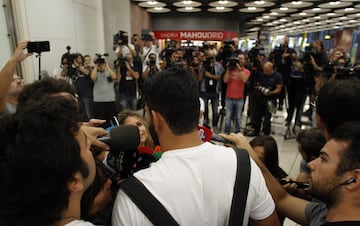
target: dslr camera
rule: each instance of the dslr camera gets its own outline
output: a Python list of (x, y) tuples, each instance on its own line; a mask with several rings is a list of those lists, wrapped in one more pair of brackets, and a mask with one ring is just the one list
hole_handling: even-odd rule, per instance
[(255, 89), (259, 91), (266, 96), (270, 94), (270, 89), (266, 88), (262, 86), (259, 86)]
[(107, 53), (102, 54), (96, 53), (95, 54), (95, 64), (104, 64), (106, 62), (105, 59), (105, 58), (109, 56), (109, 54)]
[(230, 69), (235, 69), (237, 64), (239, 63), (239, 58), (235, 56), (233, 56), (228, 58), (227, 57), (228, 67)]

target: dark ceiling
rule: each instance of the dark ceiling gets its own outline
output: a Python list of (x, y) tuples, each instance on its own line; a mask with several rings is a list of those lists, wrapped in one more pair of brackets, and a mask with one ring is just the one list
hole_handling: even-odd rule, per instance
[[(267, 30), (275, 34), (300, 34), (305, 32), (334, 29), (339, 29), (349, 27), (355, 27), (360, 25), (360, 0), (348, 0), (336, 1), (314, 0), (294, 1), (288, 0), (268, 1), (219, 1), (209, 0), (187, 1), (187, 4), (198, 4), (188, 10), (185, 10), (183, 1), (175, 0), (166, 0), (152, 1), (153, 6), (156, 1), (161, 7), (158, 13), (152, 5), (148, 4), (146, 0), (132, 0), (136, 3), (139, 4), (153, 14), (172, 14), (177, 15), (181, 12), (182, 16), (189, 14), (193, 15), (196, 14), (207, 13), (212, 14), (216, 17), (220, 17), (227, 14), (237, 14), (239, 19), (238, 23), (243, 27), (241, 32), (243, 36), (254, 36), (258, 30)], [(224, 6), (225, 9), (216, 10), (215, 6)], [(210, 12), (209, 9), (215, 11), (217, 12)], [(229, 7), (225, 6), (229, 3)]]

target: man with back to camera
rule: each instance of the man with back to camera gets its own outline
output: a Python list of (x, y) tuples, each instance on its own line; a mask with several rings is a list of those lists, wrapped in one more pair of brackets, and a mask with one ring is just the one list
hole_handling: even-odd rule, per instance
[[(359, 197), (359, 180), (358, 176), (359, 164), (358, 149), (356, 152), (357, 157), (348, 158), (347, 152), (354, 152), (350, 149), (346, 150), (352, 142), (356, 146), (359, 138), (351, 140), (339, 138), (343, 136), (337, 132), (337, 136), (322, 149), (323, 154), (308, 165), (311, 169), (311, 179), (318, 183), (322, 183), (323, 189), (330, 189), (334, 190), (330, 194), (323, 190), (318, 198), (323, 198), (322, 202), (316, 201), (308, 201), (289, 195), (256, 157), (252, 156), (263, 172), (268, 187), (273, 197), (277, 207), (281, 213), (300, 224), (315, 226), (324, 225), (329, 222), (360, 220), (358, 213), (358, 206), (353, 205), (358, 198), (353, 198), (354, 191)], [(356, 78), (349, 78), (347, 79), (335, 79), (328, 82), (321, 88), (317, 101), (317, 113), (316, 117), (318, 127), (323, 130), (327, 140), (331, 139), (332, 135), (336, 129), (346, 122), (355, 121), (360, 121), (360, 97), (358, 94), (360, 91), (360, 80)], [(333, 167), (328, 169), (333, 173), (332, 177), (336, 179), (324, 180), (324, 177), (313, 177), (316, 168), (311, 166), (319, 162), (319, 158), (327, 165), (330, 163), (335, 165), (338, 170), (334, 171)], [(244, 147), (252, 153), (251, 149), (243, 135), (239, 134), (231, 134), (230, 136), (223, 134), (224, 138), (235, 143), (237, 147)], [(343, 177), (348, 176), (344, 181), (336, 185), (332, 182), (337, 182), (341, 176)], [(344, 161), (348, 166), (350, 160), (352, 169), (344, 167)], [(332, 153), (330, 157), (327, 150), (337, 153), (334, 158)], [(340, 131), (348, 130), (349, 123)], [(349, 106), (352, 106), (352, 111), (347, 110)], [(349, 171), (353, 172), (353, 176), (349, 176)], [(329, 172), (323, 175), (329, 177)], [(334, 197), (337, 202), (334, 206)], [(337, 216), (336, 212), (342, 214)], [(343, 223), (337, 225), (348, 225)], [(357, 122), (353, 123), (358, 126)]]
[[(232, 149), (202, 142), (199, 138), (197, 127), (199, 116), (199, 97), (198, 82), (191, 72), (178, 67), (174, 67), (163, 71), (151, 79), (146, 80), (145, 87), (146, 114), (150, 122), (150, 131), (155, 141), (159, 141), (163, 154), (160, 160), (149, 167), (134, 174), (165, 208), (174, 219), (181, 225), (228, 225), (237, 165), (236, 154)], [(251, 176), (243, 225), (248, 225), (249, 217), (252, 225), (279, 225), (272, 200), (266, 189), (261, 173), (252, 160), (250, 160), (251, 168)], [(112, 225), (153, 225), (150, 221), (122, 190), (119, 190), (114, 206), (112, 220)]]
[(227, 83), (227, 86), (225, 100), (226, 112), (225, 129), (224, 133), (230, 133), (231, 125), (231, 121), (234, 117), (235, 123), (235, 132), (240, 132), (240, 128), (242, 116), (242, 110), (244, 103), (244, 98), (245, 84), (250, 76), (250, 71), (245, 68), (246, 60), (244, 53), (240, 53), (236, 56), (238, 57), (238, 62), (232, 68), (228, 67), (223, 78), (224, 83)]
[(79, 122), (80, 118), (78, 104), (73, 97), (60, 95), (47, 95), (22, 107), (21, 111), (17, 111), (16, 114), (1, 119), (1, 152), (6, 155), (6, 161), (0, 160), (4, 171), (1, 184), (1, 200), (0, 219), (1, 225), (64, 225), (89, 226), (93, 224), (80, 220), (80, 201), (83, 193), (93, 182), (95, 174), (95, 164), (90, 148), (91, 143), (85, 134), (80, 128)]

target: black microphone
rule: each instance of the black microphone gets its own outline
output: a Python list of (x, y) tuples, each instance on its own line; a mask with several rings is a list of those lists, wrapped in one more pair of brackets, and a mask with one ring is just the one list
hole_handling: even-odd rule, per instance
[(284, 185), (288, 183), (294, 183), (296, 184), (298, 188), (305, 189), (309, 188), (310, 186), (310, 184), (306, 182), (302, 182), (290, 180), (288, 180), (284, 178), (280, 179), (279, 180), (280, 184)]
[(137, 147), (140, 143), (140, 139), (139, 130), (137, 126), (131, 125), (121, 125), (119, 126), (114, 127), (110, 130), (109, 135), (108, 135), (101, 137), (98, 138), (98, 140), (103, 142), (109, 145), (111, 150), (110, 152), (114, 155), (118, 155), (120, 151), (124, 151), (133, 150), (137, 148)]

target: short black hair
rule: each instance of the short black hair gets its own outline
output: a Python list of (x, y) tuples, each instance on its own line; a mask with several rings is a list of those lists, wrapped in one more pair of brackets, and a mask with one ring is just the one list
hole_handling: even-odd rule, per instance
[(154, 110), (158, 112), (163, 116), (172, 132), (176, 135), (182, 135), (190, 132), (197, 128), (199, 116), (200, 103), (199, 102), (199, 92), (198, 83), (192, 72), (180, 66), (175, 66), (158, 73), (158, 76), (154, 76), (150, 78), (146, 79), (144, 86), (145, 101), (150, 111)]
[(65, 80), (63, 79), (57, 79), (49, 77), (47, 77), (40, 80), (34, 82), (30, 84), (24, 86), (24, 87), (18, 98), (17, 111), (21, 110), (24, 107), (38, 101), (41, 97), (49, 95), (53, 95), (57, 94), (62, 93), (62, 92), (67, 93), (75, 97), (76, 95), (76, 90), (74, 86)]
[(317, 105), (316, 107), (317, 113), (321, 118), (325, 125), (328, 133), (332, 134), (337, 127), (346, 122), (351, 121), (360, 121), (360, 79), (353, 77), (350, 77), (342, 79), (333, 79), (324, 84), (324, 85), (320, 90), (319, 95), (317, 99)]
[(297, 136), (296, 140), (301, 146), (302, 151), (306, 154), (309, 159), (307, 160), (311, 160), (311, 158), (315, 157), (315, 158), (319, 156), (320, 151), (325, 144), (326, 143), (326, 139), (323, 133), (320, 129), (316, 128), (308, 128), (310, 129), (305, 129), (300, 131)]
[(340, 158), (340, 162), (338, 166), (336, 172), (338, 176), (350, 170), (356, 169), (360, 169), (360, 121), (351, 121), (343, 124), (336, 129), (332, 135), (332, 139), (336, 141), (342, 141), (348, 144), (345, 150), (341, 150)]
[(67, 187), (67, 182), (71, 181), (76, 172), (80, 172), (85, 179), (89, 175), (88, 166), (81, 157), (79, 144), (75, 136), (79, 131), (79, 123), (80, 115), (78, 105), (74, 99), (62, 96), (48, 96), (41, 97), (14, 114), (4, 119), (0, 119), (0, 130), (1, 142), (6, 154), (7, 159), (2, 161), (4, 173), (1, 186), (0, 203), (0, 217), (8, 225), (52, 225), (61, 219), (61, 214), (68, 206), (70, 193)]

